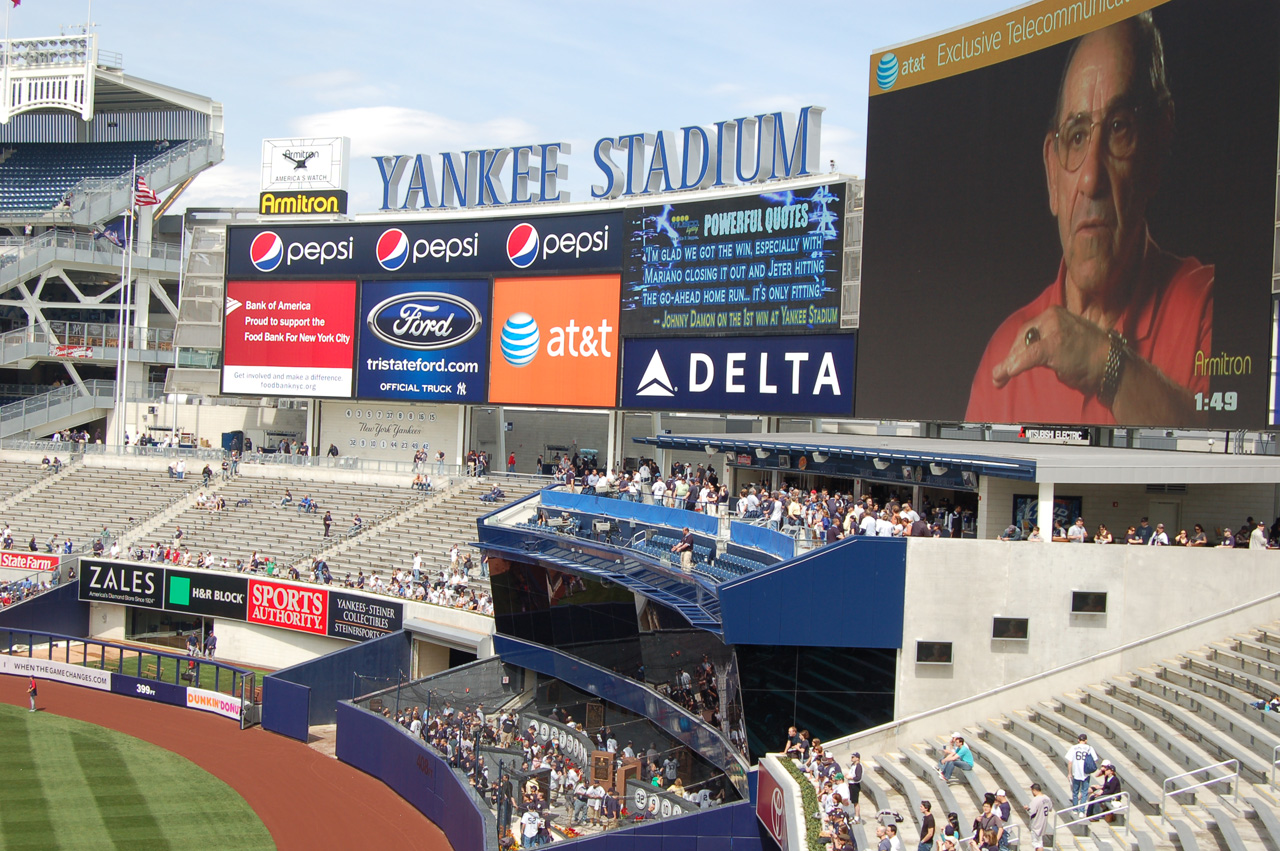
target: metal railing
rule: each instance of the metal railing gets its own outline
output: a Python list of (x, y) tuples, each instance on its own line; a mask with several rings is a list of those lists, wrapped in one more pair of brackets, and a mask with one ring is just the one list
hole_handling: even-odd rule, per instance
[[(1052, 812), (1047, 834), (1053, 838), (1053, 847), (1060, 847), (1055, 835), (1059, 829), (1072, 827), (1076, 825), (1101, 819), (1107, 814), (1128, 813), (1131, 808), (1130, 793), (1125, 791), (1116, 794), (1092, 799), (1080, 805), (1068, 807)], [(1117, 800), (1119, 805), (1110, 807), (1091, 816), (1086, 814), (1089, 807), (1106, 803)], [(1127, 839), (1131, 834), (1131, 819), (1126, 815), (1124, 823)], [(1068, 814), (1077, 816), (1070, 821), (1060, 822), (1061, 817)], [(1080, 815), (1083, 810), (1084, 815)]]
[(0, 408), (0, 423), (9, 422), (40, 413), (47, 414), (56, 407), (82, 399), (92, 399), (97, 407), (109, 408), (114, 406), (115, 382), (104, 380), (93, 380), (85, 382), (88, 393), (84, 395), (76, 385), (68, 385), (37, 396), (11, 403)]
[[(118, 348), (120, 338), (118, 323), (90, 323), (57, 321), (48, 323), (49, 330), (33, 325), (0, 334), (0, 349), (35, 343), (47, 343), (51, 345), (90, 346)], [(130, 347), (144, 347), (149, 349), (172, 350), (174, 330), (166, 328), (135, 328), (127, 329)]]
[[(1232, 793), (1234, 802), (1238, 803), (1239, 767), (1239, 759), (1231, 759), (1167, 778), (1163, 781), (1160, 808), (1162, 822), (1168, 823), (1167, 800), (1194, 790), (1225, 782), (1230, 782), (1234, 781)], [(1234, 771), (1221, 777), (1215, 778), (1178, 789), (1170, 790), (1170, 784), (1180, 780), (1200, 775), (1215, 769), (1224, 768), (1234, 766)]]
[(1276, 745), (1273, 749), (1273, 755), (1270, 780), (1270, 783), (1273, 788), (1277, 788), (1277, 769), (1280, 768), (1280, 745)]
[[(0, 268), (6, 267), (42, 250), (50, 248), (94, 253), (93, 262), (119, 267), (123, 249), (105, 238), (95, 238), (94, 234), (54, 229), (15, 245), (9, 244), (0, 256)], [(181, 247), (178, 243), (158, 242), (135, 242), (133, 248), (135, 258), (150, 258), (156, 260), (176, 263), (181, 261)]]
[[(172, 147), (155, 157), (150, 158), (138, 164), (138, 174), (147, 174), (189, 155), (202, 148), (216, 145), (221, 148), (223, 144), (223, 133), (211, 132), (205, 136), (187, 141)], [(99, 193), (107, 193), (131, 188), (133, 176), (132, 172), (127, 172), (114, 178), (85, 178), (73, 186), (70, 191), (75, 201), (75, 209), (81, 209), (89, 203), (87, 196)]]

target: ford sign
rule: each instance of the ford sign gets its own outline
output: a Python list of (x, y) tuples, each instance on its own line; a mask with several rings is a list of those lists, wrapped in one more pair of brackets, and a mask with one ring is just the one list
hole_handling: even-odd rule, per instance
[(367, 325), (374, 335), (386, 343), (402, 348), (416, 350), (435, 350), (453, 347), (472, 338), (481, 328), (482, 320), (479, 310), (467, 300), (450, 294), (435, 292), (416, 292), (396, 295), (379, 303), (371, 309), (367, 317)]

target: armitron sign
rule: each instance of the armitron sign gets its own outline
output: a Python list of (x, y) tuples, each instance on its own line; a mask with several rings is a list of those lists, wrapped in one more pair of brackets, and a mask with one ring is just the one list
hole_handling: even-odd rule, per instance
[(331, 191), (311, 191), (265, 192), (260, 193), (259, 214), (264, 215), (331, 214), (345, 214), (347, 210), (347, 192), (339, 190)]

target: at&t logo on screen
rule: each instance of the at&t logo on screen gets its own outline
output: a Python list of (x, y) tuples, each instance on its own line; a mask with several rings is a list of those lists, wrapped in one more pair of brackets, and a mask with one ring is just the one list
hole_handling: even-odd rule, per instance
[(265, 231), (256, 235), (250, 244), (250, 261), (259, 272), (268, 273), (277, 270), (283, 261), (286, 267), (303, 260), (317, 261), (321, 267), (327, 262), (349, 260), (354, 256), (354, 237), (343, 240), (319, 242), (290, 242), (286, 244), (277, 233)]
[[(549, 357), (593, 358), (597, 357), (610, 358), (614, 357), (609, 336), (615, 329), (606, 317), (597, 325), (580, 325), (572, 318), (563, 326), (549, 327), (545, 350)], [(541, 335), (537, 322), (529, 313), (521, 311), (511, 315), (504, 324), (501, 334), (500, 345), (502, 355), (506, 362), (515, 367), (523, 367), (532, 363), (539, 350)]]
[(556, 255), (579, 257), (609, 250), (609, 226), (605, 225), (602, 229), (594, 231), (569, 232), (541, 237), (537, 229), (531, 223), (523, 222), (514, 226), (507, 237), (506, 250), (509, 261), (516, 267), (522, 269), (530, 267), (539, 258), (545, 261)]
[(878, 86), (883, 90), (888, 90), (892, 88), (898, 78), (899, 70), (898, 60), (895, 53), (886, 53), (880, 59), (877, 66), (876, 78)]
[(494, 279), (491, 311), (496, 332), (490, 335), (490, 402), (507, 404), (549, 404), (596, 407), (614, 406), (617, 394), (617, 369), (620, 358), (618, 328), (620, 276), (598, 275)]

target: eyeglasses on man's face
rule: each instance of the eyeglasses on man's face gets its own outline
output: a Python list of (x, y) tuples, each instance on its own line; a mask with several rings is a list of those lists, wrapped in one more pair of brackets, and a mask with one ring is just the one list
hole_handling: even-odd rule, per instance
[(1054, 133), (1054, 145), (1060, 165), (1068, 172), (1074, 172), (1080, 168), (1086, 158), (1095, 130), (1101, 130), (1103, 147), (1114, 160), (1126, 160), (1133, 155), (1137, 147), (1140, 125), (1140, 107), (1133, 105), (1116, 105), (1101, 113), (1078, 113), (1067, 118)]

